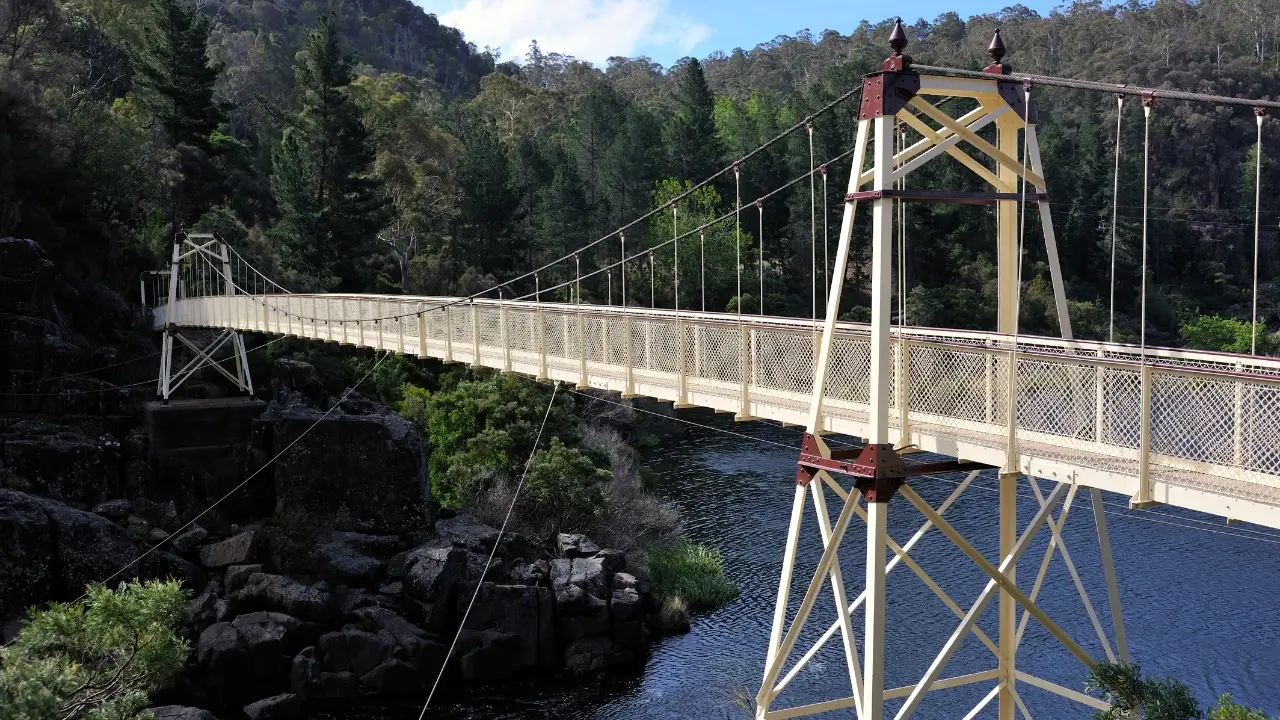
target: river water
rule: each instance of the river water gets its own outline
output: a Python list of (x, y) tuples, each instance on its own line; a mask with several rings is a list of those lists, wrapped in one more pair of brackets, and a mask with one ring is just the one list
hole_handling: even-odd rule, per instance
[[(722, 417), (690, 416), (721, 431), (695, 428), (668, 438), (650, 460), (661, 491), (679, 505), (689, 536), (723, 552), (727, 574), (741, 587), (741, 597), (721, 609), (695, 618), (690, 633), (656, 643), (644, 667), (585, 681), (541, 681), (482, 688), (429, 711), (427, 717), (460, 720), (558, 718), (569, 720), (739, 719), (749, 717), (734, 697), (753, 694), (760, 682), (792, 496), (799, 432), (762, 424), (734, 424)], [(1189, 685), (1204, 706), (1226, 691), (1238, 701), (1280, 716), (1280, 534), (1164, 507), (1144, 512), (1127, 510), (1123, 497), (1104, 494), (1131, 652), (1148, 675), (1172, 675)], [(904, 564), (889, 575), (886, 667), (890, 686), (912, 685), (922, 674), (959, 620)], [(1098, 558), (1096, 531), (1087, 493), (1080, 493), (1068, 516), (1062, 535), (1108, 636), (1112, 636), (1105, 581)], [(987, 577), (934, 529), (911, 554), (957, 603), (966, 609), (984, 586)], [(850, 695), (849, 679), (838, 634), (780, 696), (775, 709)], [(1042, 607), (1096, 658), (1106, 656), (1060, 556), (1054, 556), (1040, 597)], [(945, 515), (988, 557), (996, 555), (996, 477), (984, 473)], [(1083, 666), (1032, 618), (1019, 657), (1020, 668), (1073, 689), (1083, 689)], [(986, 683), (929, 693), (914, 718), (960, 719), (993, 685)], [(1019, 691), (1035, 719), (1091, 718), (1090, 710), (1020, 682)], [(807, 505), (791, 607), (797, 606), (822, 551), (812, 509)], [(853, 519), (840, 561), (852, 596), (862, 584), (865, 525)], [(942, 674), (944, 678), (994, 668), (995, 656), (971, 634)], [(890, 535), (903, 544), (923, 521), (905, 499), (895, 498), (889, 516)], [(313, 717), (417, 718), (419, 706), (349, 708)], [(806, 648), (835, 618), (830, 591), (826, 587), (797, 648)], [(912, 486), (936, 508), (964, 476), (914, 480)], [(1050, 535), (1046, 528), (1023, 557), (1018, 569), (1026, 587), (1039, 568)], [(1023, 483), (1018, 513), (1024, 523), (1039, 509), (1032, 491)], [(991, 637), (997, 637), (994, 602), (978, 625)], [(828, 491), (828, 504), (834, 518), (841, 502)], [(853, 615), (857, 637), (862, 637), (862, 613)], [(853, 718), (851, 709), (819, 716)], [(755, 440), (730, 435), (723, 431), (750, 434)], [(990, 705), (981, 717), (995, 717)]]

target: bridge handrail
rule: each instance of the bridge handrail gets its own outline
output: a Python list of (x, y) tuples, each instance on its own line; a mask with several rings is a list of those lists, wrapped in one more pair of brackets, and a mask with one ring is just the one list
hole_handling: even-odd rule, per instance
[[(1144, 350), (1135, 344), (1087, 340), (1075, 340), (1020, 334), (1015, 340), (1020, 354), (1031, 353), (1062, 357), (1087, 354), (1089, 364), (1111, 364), (1115, 362), (1131, 367), (1133, 362), (1145, 359), (1149, 363), (1194, 370), (1198, 367), (1218, 373), (1255, 377), (1280, 376), (1280, 359), (1221, 352), (1150, 346)], [(743, 313), (707, 312), (635, 306), (606, 305), (463, 298), (450, 296), (425, 296), (382, 294), (327, 293), (294, 293), (289, 298), (330, 298), (432, 305), (434, 311), (446, 307), (465, 307), (471, 304), (488, 307), (540, 308), (546, 311), (582, 313), (586, 315), (628, 315), (634, 317), (678, 318), (712, 324), (737, 326), (741, 324), (806, 332), (820, 332), (821, 326), (808, 319)], [(1011, 349), (1015, 343), (1014, 336), (995, 332), (907, 326), (893, 328), (893, 334), (903, 333), (907, 341), (993, 349)], [(852, 321), (837, 321), (837, 330), (843, 335), (864, 335), (870, 332), (869, 324)], [(418, 309), (402, 314), (406, 316), (417, 315)], [(259, 297), (284, 297), (284, 295), (263, 295)]]

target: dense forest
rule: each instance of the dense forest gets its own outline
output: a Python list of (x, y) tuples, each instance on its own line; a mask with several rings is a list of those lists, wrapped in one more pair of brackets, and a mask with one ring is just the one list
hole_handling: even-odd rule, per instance
[[(665, 68), (646, 58), (612, 58), (604, 69), (532, 45), (520, 62), (502, 62), (406, 0), (201, 0), (1, 0), (0, 13), (0, 234), (39, 240), (65, 271), (131, 289), (140, 270), (158, 268), (178, 229), (216, 230), (274, 276), (299, 289), (470, 294), (564, 254), (656, 208), (850, 90), (886, 56), (889, 21), (815, 35), (807, 32)], [(1001, 26), (1016, 70), (1253, 97), (1280, 97), (1280, 5), (1273, 0), (1162, 0), (1118, 5), (1079, 1), (1043, 17), (1021, 6), (966, 19), (951, 13), (907, 27), (915, 61), (979, 69), (993, 29)], [(1232, 331), (1187, 333), (1185, 327), (1201, 314), (1248, 318), (1252, 277), (1254, 125), (1252, 109), (1161, 101), (1152, 119), (1149, 338), (1226, 347)], [(812, 312), (814, 252), (825, 232), (836, 233), (849, 161), (829, 165), (830, 183), (798, 183), (754, 208), (749, 203), (851, 147), (855, 103), (845, 102), (817, 118), (810, 141), (802, 129), (742, 164), (740, 190), (729, 173), (681, 201), (675, 220), (682, 233), (730, 213), (706, 232), (707, 277), (703, 288), (693, 251), (681, 259), (682, 307), (759, 309), (759, 275), (763, 274), (765, 313), (807, 316)], [(1109, 94), (1037, 87), (1042, 148), (1077, 335), (1106, 336), (1109, 294), (1116, 100)], [(994, 213), (986, 208), (912, 205), (906, 209), (906, 323), (992, 329), (995, 311)], [(1133, 101), (1124, 104), (1121, 138), (1116, 303), (1118, 338), (1136, 338), (1141, 244), (1142, 112)], [(1280, 321), (1275, 258), (1280, 169), (1270, 160), (1280, 145), (1268, 119), (1264, 139), (1260, 318)], [(1051, 333), (1056, 327), (1039, 229), (1028, 222), (1022, 330)], [(843, 317), (866, 317), (866, 228), (860, 226)], [(911, 176), (917, 187), (977, 189), (975, 177), (947, 158)], [(671, 213), (627, 231), (629, 253), (671, 238)], [(671, 307), (674, 281), (669, 247), (656, 254), (656, 303)], [(599, 275), (583, 285), (584, 300), (620, 302), (621, 278)], [(630, 302), (650, 303), (649, 267), (639, 262), (628, 268)], [(743, 298), (735, 283), (735, 191), (742, 199)], [(582, 259), (583, 272), (617, 260), (618, 243), (610, 239)], [(569, 261), (544, 274), (542, 288), (564, 280), (575, 271)]]

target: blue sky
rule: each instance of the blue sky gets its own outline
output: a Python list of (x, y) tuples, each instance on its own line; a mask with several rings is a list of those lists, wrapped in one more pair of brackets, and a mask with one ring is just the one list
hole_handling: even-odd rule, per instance
[[(995, 11), (1013, 3), (1009, 0), (922, 0), (912, 3), (841, 2), (824, 0), (414, 0), (429, 12), (437, 14), (443, 22), (460, 28), (477, 47), (500, 47), (505, 58), (522, 57), (534, 37), (545, 51), (566, 53), (602, 66), (609, 55), (647, 55), (666, 66), (687, 55), (703, 57), (713, 51), (749, 48), (783, 34), (793, 34), (808, 27), (816, 35), (828, 27), (847, 33), (863, 19), (880, 20), (899, 12), (909, 22), (921, 17), (931, 19), (950, 9), (964, 16)], [(1022, 3), (1043, 14), (1059, 3), (1042, 0), (1028, 0)]]

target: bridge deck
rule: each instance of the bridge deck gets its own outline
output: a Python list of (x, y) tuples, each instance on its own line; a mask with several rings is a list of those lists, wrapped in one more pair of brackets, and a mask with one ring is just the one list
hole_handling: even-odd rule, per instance
[[(895, 375), (891, 417), (902, 438), (922, 449), (1002, 467), (1009, 453), (1009, 367), (1016, 367), (1016, 450), (1022, 471), (1136, 496), (1144, 469), (1155, 501), (1280, 528), (1280, 363), (1272, 359), (1187, 351), (1041, 338), (1020, 338), (1015, 353), (1010, 337), (987, 333), (910, 328), (894, 333)], [(459, 302), (456, 298), (297, 294), (192, 298), (177, 301), (168, 320), (177, 326), (218, 327), (312, 338), (472, 364), (591, 387), (796, 424), (806, 423), (818, 331), (810, 321), (761, 316), (508, 301)], [(866, 325), (839, 323), (825, 408), (824, 430), (864, 437), (869, 391), (869, 339)], [(164, 308), (156, 309), (156, 326), (165, 324)], [(905, 410), (907, 433), (900, 433)]]

